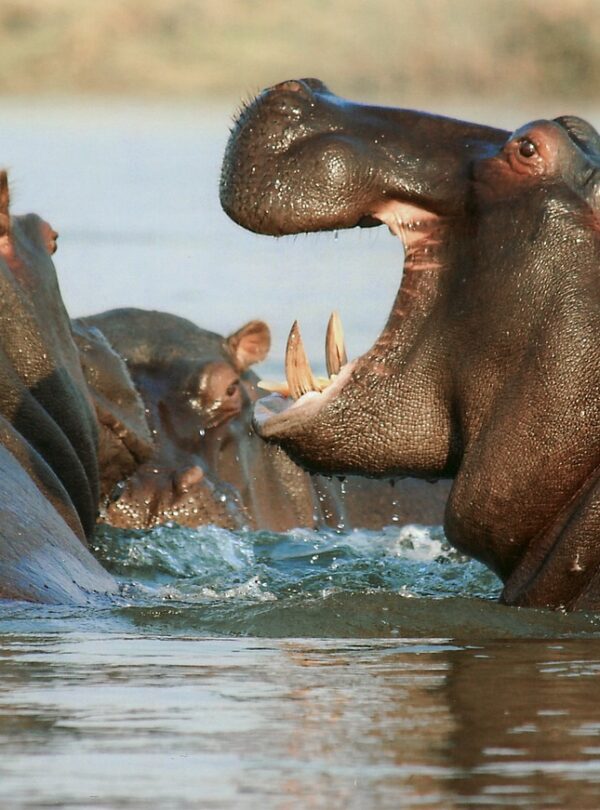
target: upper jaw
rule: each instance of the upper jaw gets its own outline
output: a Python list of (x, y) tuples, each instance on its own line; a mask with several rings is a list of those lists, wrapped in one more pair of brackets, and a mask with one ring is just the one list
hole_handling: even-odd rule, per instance
[(262, 92), (253, 103), (245, 107), (235, 123), (224, 156), (220, 191), (222, 207), (233, 220), (252, 231), (274, 235), (347, 228), (374, 223), (379, 209), (390, 200), (405, 202), (441, 215), (456, 214), (464, 209), (472, 161), (499, 149), (509, 134), (504, 131), (407, 110), (361, 105), (337, 97), (316, 79), (283, 82)]
[[(404, 243), (406, 259), (405, 274), (396, 309), (411, 316), (416, 289), (427, 307), (427, 276), (439, 270), (441, 232), (436, 223), (463, 214), (471, 180), (472, 161), (501, 147), (508, 132), (410, 111), (356, 105), (333, 96), (317, 79), (283, 83), (263, 92), (241, 115), (233, 130), (224, 159), (221, 183), (221, 202), (226, 212), (239, 224), (257, 232), (275, 235), (385, 223)], [(324, 418), (337, 421), (330, 413), (354, 397), (360, 374), (369, 367), (368, 355), (345, 367), (332, 385), (323, 392), (307, 394), (300, 384), (295, 405), (288, 399), (268, 397), (255, 406), (254, 423), (261, 437), (279, 442), (317, 428)]]

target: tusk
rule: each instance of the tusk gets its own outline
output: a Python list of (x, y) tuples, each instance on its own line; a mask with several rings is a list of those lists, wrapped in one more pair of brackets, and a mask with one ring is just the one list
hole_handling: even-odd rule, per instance
[(297, 321), (295, 321), (289, 335), (286, 348), (285, 365), (285, 372), (290, 394), (293, 399), (298, 399), (307, 392), (320, 390), (314, 378), (303, 344)]
[(347, 364), (347, 356), (344, 341), (343, 327), (338, 313), (335, 310), (331, 315), (327, 326), (325, 351), (327, 371), (330, 377), (339, 373), (343, 365)]

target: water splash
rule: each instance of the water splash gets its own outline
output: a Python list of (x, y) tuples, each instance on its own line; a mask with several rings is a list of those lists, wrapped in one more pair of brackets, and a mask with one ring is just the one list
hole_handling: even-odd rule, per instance
[(323, 597), (333, 593), (351, 593), (378, 592), (414, 598), (435, 598), (466, 596), (494, 599), (501, 587), (496, 577), (480, 564), (461, 555), (448, 544), (440, 527), (394, 526), (377, 532), (356, 530), (349, 532), (296, 529), (284, 533), (231, 531), (210, 526), (194, 530), (171, 525), (147, 531), (126, 532), (102, 526), (96, 538), (95, 551), (103, 563), (120, 578), (130, 598), (199, 602), (212, 600), (271, 601), (294, 597), (307, 598)]

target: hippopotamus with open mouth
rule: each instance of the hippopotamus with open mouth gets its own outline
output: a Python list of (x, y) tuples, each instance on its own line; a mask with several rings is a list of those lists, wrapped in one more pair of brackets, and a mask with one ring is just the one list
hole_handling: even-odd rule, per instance
[(588, 123), (575, 117), (535, 121), (513, 132), (413, 111), (360, 105), (336, 97), (318, 80), (287, 81), (261, 93), (238, 117), (226, 151), (221, 180), (222, 207), (237, 223), (257, 232), (274, 235), (385, 224), (403, 241), (405, 258), (402, 282), (384, 331), (368, 353), (347, 364), (333, 328), (328, 355), (332, 381), (328, 386), (312, 377), (297, 330), (292, 332), (288, 355), (289, 397), (274, 396), (260, 403), (254, 418), (260, 434), (315, 472), (393, 477), (403, 475), (454, 478), (445, 514), (445, 531), (453, 545), (488, 564), (504, 580), (503, 600), (506, 604), (584, 609), (600, 609), (600, 136)]

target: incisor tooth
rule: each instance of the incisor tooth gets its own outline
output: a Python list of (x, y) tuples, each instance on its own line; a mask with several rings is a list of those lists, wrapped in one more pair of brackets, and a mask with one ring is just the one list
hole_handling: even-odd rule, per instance
[(291, 398), (298, 399), (306, 392), (320, 390), (314, 378), (303, 344), (297, 321), (295, 321), (289, 335), (286, 348), (285, 365), (285, 372)]
[(263, 390), (273, 393), (277, 393), (288, 398), (290, 395), (289, 387), (287, 382), (281, 381), (261, 380), (257, 382), (257, 387)]
[(347, 356), (344, 341), (343, 327), (338, 313), (335, 310), (331, 315), (327, 326), (325, 351), (326, 355), (326, 363), (327, 371), (330, 377), (339, 373), (343, 365), (347, 364)]

